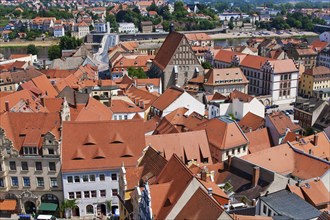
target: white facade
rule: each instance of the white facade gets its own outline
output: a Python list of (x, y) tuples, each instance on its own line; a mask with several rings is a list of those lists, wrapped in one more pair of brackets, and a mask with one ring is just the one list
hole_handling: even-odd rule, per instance
[(247, 14), (235, 13), (221, 13), (223, 14), (219, 14), (219, 17), (220, 21), (225, 21), (225, 20), (229, 21), (231, 18), (236, 19), (240, 19), (242, 17), (243, 19), (249, 17)]
[(213, 103), (209, 104), (208, 109), (209, 115), (209, 119), (222, 116), (225, 115), (232, 114), (235, 118), (240, 119), (244, 117), (248, 112), (250, 112), (263, 118), (264, 118), (265, 112), (265, 107), (257, 98), (253, 98), (250, 102), (243, 102), (238, 99), (234, 99), (231, 103)]
[(12, 63), (16, 61), (20, 61), (27, 62), (31, 64), (36, 62), (38, 61), (37, 56), (37, 55), (28, 54), (24, 57), (21, 57), (13, 59), (7, 60), (0, 62), (0, 66), (1, 65)]
[(204, 84), (203, 86), (205, 90), (206, 91), (212, 93), (210, 94), (214, 94), (217, 92), (225, 96), (228, 95), (235, 90), (239, 91), (243, 93), (248, 93), (248, 84), (232, 84), (224, 85), (226, 84), (218, 85), (213, 85), (215, 86), (210, 85), (206, 85)]
[(54, 27), (54, 37), (61, 37), (65, 36), (65, 34), (64, 27), (62, 26), (58, 26)]
[(139, 30), (135, 27), (134, 23), (117, 23), (119, 24), (118, 31), (120, 33), (137, 33), (138, 31)]
[(173, 102), (166, 108), (163, 110), (162, 117), (166, 116), (168, 114), (172, 113), (172, 111), (176, 110), (176, 109), (184, 107), (188, 109), (189, 109), (187, 113), (186, 111), (186, 115), (190, 115), (191, 113), (195, 112), (201, 115), (204, 115), (205, 113), (205, 108), (204, 104), (200, 102), (192, 96), (186, 92), (185, 92)]
[[(79, 214), (80, 217), (88, 217), (99, 216), (102, 211), (104, 216), (112, 212), (114, 215), (114, 211), (118, 206), (118, 198), (117, 196), (119, 188), (118, 182), (119, 174), (119, 169), (114, 170), (94, 171), (86, 172), (81, 172), (63, 173), (63, 191), (65, 199), (76, 199), (79, 210), (73, 210), (73, 213)], [(112, 201), (112, 210), (109, 210), (108, 201)]]
[[(129, 120), (133, 118), (135, 116), (136, 112), (130, 112), (128, 113), (113, 113), (112, 118), (112, 120)], [(143, 111), (141, 112), (137, 112), (140, 116), (142, 118), (144, 118), (144, 113)]]
[(319, 38), (321, 41), (328, 42), (330, 43), (330, 33), (328, 30), (327, 32), (323, 32), (323, 33), (319, 35)]

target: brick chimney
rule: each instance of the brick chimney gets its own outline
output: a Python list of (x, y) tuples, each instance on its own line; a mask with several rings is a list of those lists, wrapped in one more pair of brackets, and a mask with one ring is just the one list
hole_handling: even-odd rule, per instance
[(74, 107), (75, 106), (77, 105), (77, 101), (76, 98), (77, 100), (76, 95), (76, 91), (73, 91)]
[(227, 164), (228, 167), (226, 168), (229, 170), (231, 166), (232, 160), (232, 156), (230, 155), (228, 155)]
[(8, 113), (10, 109), (9, 108), (9, 101), (5, 101), (5, 109)]
[(206, 169), (204, 168), (202, 168), (201, 175), (201, 180), (206, 181), (207, 175)]
[(254, 167), (253, 168), (253, 172), (252, 181), (252, 185), (253, 187), (257, 186), (259, 180), (260, 174), (260, 167), (256, 166)]
[(318, 146), (318, 140), (319, 138), (317, 132), (314, 133), (314, 138), (313, 142), (314, 146)]

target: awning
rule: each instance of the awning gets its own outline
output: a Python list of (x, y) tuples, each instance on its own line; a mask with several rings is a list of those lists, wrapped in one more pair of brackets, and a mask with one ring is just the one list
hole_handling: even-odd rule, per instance
[(14, 211), (16, 209), (17, 201), (15, 200), (0, 200), (0, 211)]
[(38, 210), (41, 211), (56, 211), (58, 205), (53, 203), (41, 203), (41, 204)]

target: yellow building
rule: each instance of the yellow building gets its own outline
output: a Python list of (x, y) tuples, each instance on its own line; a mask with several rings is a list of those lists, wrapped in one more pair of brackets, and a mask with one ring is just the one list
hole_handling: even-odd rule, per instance
[(321, 89), (325, 89), (330, 88), (330, 68), (328, 68), (323, 66), (319, 66), (311, 69), (308, 69), (302, 74), (299, 91), (300, 95), (313, 96), (313, 91)]

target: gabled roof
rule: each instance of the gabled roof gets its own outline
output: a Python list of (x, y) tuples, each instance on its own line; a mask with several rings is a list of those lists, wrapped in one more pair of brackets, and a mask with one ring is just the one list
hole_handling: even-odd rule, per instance
[(266, 116), (266, 117), (272, 124), (278, 133), (282, 135), (283, 133), (284, 135), (288, 128), (291, 131), (296, 131), (301, 129), (299, 125), (293, 123), (290, 118), (285, 115), (284, 113), (280, 112), (275, 112), (273, 113)]
[[(64, 173), (71, 172), (77, 172), (91, 170), (107, 170), (120, 167), (124, 163), (126, 167), (136, 166), (138, 157), (145, 146), (144, 133), (143, 124), (143, 120), (120, 120), (116, 121), (84, 122), (63, 122), (62, 153), (62, 169)], [(86, 159), (81, 160), (73, 160), (74, 153), (79, 148)], [(96, 143), (95, 145), (89, 145), (85, 146), (84, 142), (89, 133), (91, 135)], [(93, 156), (100, 152), (101, 149), (105, 158), (96, 158)], [(120, 137), (120, 141), (116, 137)]]
[(197, 131), (170, 134), (152, 135), (146, 136), (146, 144), (151, 146), (162, 153), (166, 159), (170, 159), (174, 153), (182, 160), (186, 162), (194, 160), (198, 163), (204, 163), (203, 159), (208, 157), (208, 160), (211, 164), (211, 154), (205, 130)]
[(328, 68), (324, 66), (316, 66), (318, 67), (314, 67), (310, 69), (308, 69), (302, 74), (313, 75), (311, 76), (324, 75), (330, 75), (330, 68)]
[(184, 93), (184, 90), (177, 87), (171, 86), (173, 87), (168, 88), (163, 94), (158, 97), (152, 105), (155, 108), (161, 111), (165, 110), (170, 104), (171, 104)]
[(249, 142), (248, 141), (244, 134), (239, 127), (236, 122), (226, 122), (217, 118), (214, 118), (201, 124), (194, 128), (192, 129), (195, 130), (200, 130), (205, 129), (208, 137), (209, 143), (214, 146), (221, 150), (226, 150), (230, 149), (234, 147), (245, 145)]
[(1, 115), (0, 119), (1, 123), (1, 128), (5, 130), (6, 137), (10, 139), (13, 143), (13, 147), (17, 150), (20, 151), (24, 144), (32, 145), (40, 148), (43, 138), (43, 136), (49, 132), (53, 134), (58, 141), (60, 137), (60, 133), (59, 129), (61, 126), (61, 119), (59, 113), (26, 113), (6, 112), (5, 114)]
[(143, 112), (143, 109), (140, 108), (133, 104), (127, 102), (123, 100), (111, 100), (109, 108), (112, 112), (113, 113), (134, 113)]
[(269, 61), (274, 59), (264, 57), (251, 55), (247, 55), (240, 64), (241, 66), (259, 70), (266, 61), (268, 60)]
[(330, 163), (316, 158), (312, 156), (299, 151), (292, 148), (287, 143), (263, 150), (256, 153), (251, 154), (241, 157), (243, 159), (249, 161), (249, 162), (265, 168), (278, 173), (282, 175), (288, 175), (290, 174), (299, 178), (300, 179), (305, 180), (313, 178), (322, 176), (330, 167)]
[(175, 205), (180, 197), (194, 177), (190, 170), (186, 167), (180, 159), (174, 154), (165, 166), (164, 168), (157, 178), (156, 182), (157, 184), (172, 183), (166, 195), (166, 198), (162, 205), (159, 213), (155, 213), (155, 219), (165, 219), (166, 217)]
[(271, 143), (267, 128), (264, 128), (250, 132), (245, 133), (246, 136), (249, 141), (249, 147), (248, 149), (250, 153), (255, 153), (263, 150), (268, 149), (271, 147)]
[(268, 62), (272, 65), (274, 73), (282, 73), (293, 72), (297, 72), (298, 70), (293, 60), (289, 59), (284, 59), (286, 60), (271, 60)]
[(74, 73), (77, 70), (69, 70), (53, 69), (49, 69), (45, 70), (41, 70), (41, 72), (43, 72), (47, 77), (48, 78), (65, 78), (70, 75)]
[(169, 33), (166, 38), (153, 61), (154, 65), (155, 64), (162, 70), (164, 70), (170, 61), (174, 54), (176, 50), (183, 38), (185, 38), (185, 35), (177, 32), (172, 31), (174, 32)]
[(250, 132), (250, 130), (254, 131), (258, 129), (262, 128), (265, 126), (265, 122), (264, 118), (261, 117), (256, 115), (251, 112), (248, 112), (238, 123), (238, 124), (244, 133)]
[(189, 34), (185, 34), (186, 38), (190, 41), (206, 41), (206, 40), (210, 41), (213, 39), (210, 36), (205, 33), (187, 33)]
[[(30, 80), (29, 82), (33, 83), (33, 86), (42, 92), (42, 95), (45, 96), (52, 98), (55, 98), (58, 94), (58, 93), (55, 89), (51, 83), (47, 78), (46, 75), (41, 75), (36, 77), (35, 77)], [(21, 86), (24, 88), (24, 84), (25, 84), (24, 82)]]
[(215, 55), (214, 59), (217, 61), (228, 63), (232, 63), (232, 61), (235, 55), (236, 56), (241, 56), (245, 57), (247, 55), (238, 52), (234, 52), (230, 50), (228, 50), (222, 49), (218, 51)]
[(137, 101), (143, 101), (144, 103), (144, 109), (148, 109), (154, 102), (157, 98), (157, 96), (148, 92), (148, 91), (143, 90), (138, 88), (134, 86), (131, 86), (127, 91), (126, 89), (126, 94), (131, 101), (132, 99), (132, 102), (138, 104)]
[(85, 107), (79, 108), (77, 108), (79, 112), (77, 112), (77, 115), (75, 119), (72, 118), (71, 120), (80, 121), (100, 121), (111, 120), (112, 118), (112, 113), (109, 108), (108, 108), (103, 104), (95, 99), (91, 97), (89, 97), (88, 102), (85, 104), (81, 104)]
[(243, 73), (240, 68), (227, 68), (223, 69), (210, 69), (205, 76), (204, 85), (213, 85), (213, 86), (225, 84), (240, 84), (247, 83), (249, 82)]
[(301, 184), (300, 188), (307, 201), (309, 201), (314, 207), (330, 204), (330, 193), (327, 189), (322, 181), (318, 180), (312, 180)]
[(222, 207), (209, 195), (202, 189), (198, 188), (196, 192), (192, 195), (188, 202), (184, 205), (179, 213), (176, 217), (176, 219), (218, 219), (220, 216), (224, 211)]
[(229, 96), (230, 100), (234, 101), (232, 100), (237, 99), (242, 102), (251, 102), (254, 98), (254, 97), (247, 94), (241, 92), (235, 89), (235, 90), (230, 93)]

